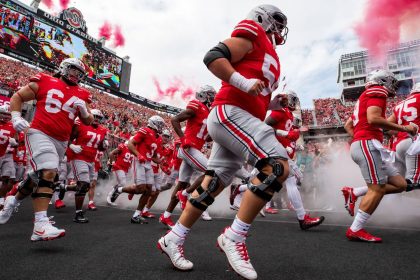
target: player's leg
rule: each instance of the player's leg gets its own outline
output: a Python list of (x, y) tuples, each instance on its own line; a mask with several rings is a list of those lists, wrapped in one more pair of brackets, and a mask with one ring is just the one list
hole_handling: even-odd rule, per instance
[(94, 197), (97, 184), (98, 174), (99, 173), (95, 171), (94, 166), (93, 167), (90, 171), (90, 188), (88, 192), (89, 203), (88, 204), (88, 210), (95, 211), (97, 210), (97, 208), (94, 202)]
[(108, 194), (107, 197), (107, 204), (115, 206), (115, 201), (117, 198), (122, 192), (123, 187), (126, 186), (127, 182), (127, 174), (125, 171), (121, 170), (114, 170), (113, 172), (114, 176), (116, 179), (117, 183), (111, 190)]
[(145, 207), (142, 212), (142, 216), (146, 218), (153, 218), (156, 216), (149, 212), (149, 211), (152, 207), (156, 201), (161, 191), (161, 187), (163, 178), (162, 173), (160, 170), (158, 173), (154, 173), (154, 184), (152, 193), (148, 200), (148, 201)]
[(75, 173), (75, 177), (77, 181), (75, 189), (75, 206), (76, 212), (73, 221), (77, 223), (87, 223), (88, 219), (84, 215), (82, 208), (86, 194), (89, 190), (90, 186), (90, 165), (93, 164), (80, 160), (74, 160), (72, 163)]

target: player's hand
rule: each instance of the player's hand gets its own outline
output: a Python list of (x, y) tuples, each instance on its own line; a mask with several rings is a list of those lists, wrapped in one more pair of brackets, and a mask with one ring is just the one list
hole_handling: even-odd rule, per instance
[(80, 112), (80, 116), (83, 118), (85, 118), (89, 117), (89, 113), (87, 109), (86, 102), (81, 99), (78, 98), (73, 104), (76, 109)]
[(287, 138), (292, 141), (294, 141), (298, 140), (300, 135), (300, 131), (297, 129), (293, 129), (289, 131), (286, 137)]
[(288, 146), (287, 148), (286, 146), (286, 150), (288, 154), (292, 154), (293, 153), (293, 149), (292, 148)]
[(418, 132), (419, 127), (414, 123), (410, 122), (410, 124), (406, 126), (404, 126), (404, 130), (412, 136), (415, 136)]
[(250, 79), (250, 81), (254, 81), (254, 83), (247, 93), (253, 96), (257, 96), (264, 90), (265, 86), (264, 82), (258, 79)]
[(73, 152), (77, 154), (81, 153), (83, 149), (82, 149), (81, 145), (70, 144), (69, 147)]
[(137, 158), (140, 164), (141, 163), (142, 164), (146, 162), (146, 160), (140, 153)]
[(9, 137), (9, 142), (10, 146), (14, 147), (18, 146), (18, 144), (15, 138), (11, 137)]
[(12, 111), (14, 112), (11, 112), (13, 126), (16, 131), (20, 132), (28, 128), (29, 127), (29, 123), (23, 118), (21, 116), (21, 112), (16, 111)]

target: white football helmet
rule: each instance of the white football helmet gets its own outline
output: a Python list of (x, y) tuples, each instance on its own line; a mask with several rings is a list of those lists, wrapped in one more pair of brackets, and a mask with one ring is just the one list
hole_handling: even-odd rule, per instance
[(396, 93), (398, 81), (394, 74), (391, 72), (387, 70), (383, 69), (378, 69), (371, 72), (367, 75), (366, 81), (365, 88), (367, 88), (371, 86), (376, 85), (382, 86), (386, 88), (389, 94), (388, 95), (393, 97)]
[(412, 90), (411, 89), (410, 94), (420, 93), (420, 82), (416, 82), (418, 83), (414, 84)]
[(210, 107), (213, 102), (216, 94), (216, 90), (213, 87), (209, 85), (205, 85), (205, 86), (200, 87), (198, 91), (196, 93), (196, 99), (205, 104)]
[(157, 115), (154, 115), (148, 119), (148, 127), (149, 127), (155, 130), (160, 134), (165, 126), (165, 124), (163, 118)]
[(291, 90), (286, 90), (285, 92), (286, 96), (287, 94), (288, 106), (291, 111), (294, 111), (296, 108), (300, 103), (300, 101), (295, 91)]
[[(87, 75), (86, 70), (84, 63), (80, 60), (76, 58), (69, 58), (65, 59), (60, 63), (59, 70), (60, 75), (66, 79), (68, 81), (74, 84), (77, 84), (81, 82), (86, 76)], [(75, 69), (76, 71), (73, 70)]]
[(164, 129), (162, 132), (162, 136), (168, 136), (166, 137), (171, 138), (171, 136), (172, 136), (170, 131), (168, 129)]
[(249, 12), (247, 18), (256, 22), (262, 26), (262, 27), (267, 33), (271, 33), (273, 37), (272, 40), (273, 45), (281, 45), (286, 42), (288, 30), (287, 25), (287, 18), (280, 9), (273, 5), (264, 4), (256, 7)]
[(7, 104), (5, 104), (0, 106), (0, 121), (3, 122), (7, 122), (11, 120), (10, 106)]

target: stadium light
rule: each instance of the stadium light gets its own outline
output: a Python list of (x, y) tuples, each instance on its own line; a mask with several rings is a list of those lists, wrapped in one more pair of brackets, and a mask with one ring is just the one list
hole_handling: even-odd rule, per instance
[(130, 57), (128, 56), (124, 56), (123, 59), (124, 61), (129, 62)]
[(39, 5), (41, 1), (42, 0), (33, 0), (30, 5), (32, 7), (36, 9), (38, 9)]
[(103, 46), (104, 46), (106, 39), (105, 37), (101, 37), (99, 40), (99, 43)]

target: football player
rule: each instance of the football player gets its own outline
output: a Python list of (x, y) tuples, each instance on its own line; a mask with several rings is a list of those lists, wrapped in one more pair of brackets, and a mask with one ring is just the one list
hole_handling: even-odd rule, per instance
[(237, 24), (229, 39), (223, 41), (209, 51), (204, 58), (204, 63), (213, 74), (222, 80), (222, 86), (217, 94), (207, 121), (208, 131), (214, 142), (204, 179), (200, 177), (195, 183), (198, 187), (191, 196), (180, 218), (173, 228), (158, 241), (158, 247), (168, 256), (175, 267), (181, 270), (189, 270), (193, 268), (193, 263), (184, 257), (183, 244), (188, 233), (195, 222), (224, 188), (230, 185), (235, 174), (243, 165), (245, 161), (259, 169), (258, 175), (249, 182), (249, 189), (245, 193), (241, 206), (231, 226), (226, 228), (217, 239), (218, 246), (225, 254), (232, 268), (241, 276), (247, 279), (257, 279), (257, 274), (251, 263), (245, 243), (250, 225), (263, 207), (281, 187), (289, 172), (287, 151), (276, 139), (274, 130), (264, 122), (272, 92), (277, 88), (280, 74), (280, 62), (275, 49), (276, 45), (284, 44), (288, 30), (286, 17), (279, 8), (272, 5), (259, 5), (250, 12), (247, 19)]
[[(171, 122), (174, 130), (181, 140), (181, 146), (178, 151), (178, 156), (183, 160), (180, 167), (179, 174), (178, 183), (172, 194), (171, 199), (165, 212), (160, 216), (159, 221), (170, 228), (175, 224), (171, 219), (171, 215), (178, 202), (178, 197), (182, 195), (185, 198), (181, 198), (185, 205), (188, 194), (185, 189), (189, 186), (192, 174), (196, 171), (204, 173), (207, 167), (207, 157), (201, 151), (202, 148), (208, 137), (207, 128), (207, 118), (209, 113), (209, 109), (214, 100), (215, 92), (214, 88), (210, 86), (202, 86), (196, 93), (196, 99), (189, 102), (185, 110), (172, 118)], [(185, 132), (181, 131), (181, 122), (186, 122)], [(183, 191), (183, 193), (178, 194), (178, 191)], [(192, 192), (195, 188), (189, 191)], [(182, 209), (185, 207), (182, 204)]]
[[(397, 170), (387, 159), (388, 155), (387, 150), (382, 146), (383, 136), (382, 129), (392, 130), (404, 132), (414, 135), (417, 133), (418, 126), (414, 124), (405, 124), (403, 125), (388, 121), (385, 117), (387, 97), (395, 97), (398, 82), (393, 73), (387, 70), (379, 69), (368, 74), (364, 92), (360, 96), (356, 104), (352, 118), (348, 120), (345, 126), (346, 130), (353, 138), (350, 150), (353, 161), (358, 164), (364, 179), (367, 184), (366, 192), (360, 204), (359, 209), (350, 228), (347, 230), (346, 235), (349, 240), (353, 240), (369, 242), (381, 242), (382, 238), (374, 236), (367, 232), (364, 228), (367, 221), (376, 209), (385, 194), (398, 193), (403, 191), (408, 187), (404, 177), (398, 174)], [(347, 205), (350, 200), (355, 200), (351, 191), (343, 189), (343, 194)]]
[[(22, 88), (12, 96), (10, 106), (13, 126), (18, 132), (26, 131), (26, 143), (31, 165), (33, 169), (19, 186), (19, 190), (16, 196), (11, 196), (6, 199), (4, 208), (0, 213), (0, 223), (6, 223), (10, 218), (17, 203), (29, 195), (32, 195), (35, 216), (33, 233), (31, 237), (32, 241), (52, 240), (65, 235), (65, 230), (54, 227), (47, 215), (47, 211), (54, 189), (54, 183), (59, 165), (64, 155), (75, 118), (79, 116), (81, 121), (88, 126), (93, 121), (93, 117), (89, 110), (87, 103), (90, 102), (90, 93), (78, 85), (86, 75), (85, 65), (80, 60), (73, 58), (67, 58), (60, 63), (59, 71), (53, 77), (42, 73), (36, 75), (30, 79), (30, 83)], [(22, 104), (32, 100), (36, 100), (36, 111), (31, 125), (21, 116)]]
[(156, 151), (160, 136), (159, 135), (162, 131), (165, 125), (162, 117), (156, 115), (149, 118), (147, 126), (139, 129), (137, 133), (128, 143), (128, 149), (135, 155), (134, 164), (134, 177), (135, 185), (122, 187), (115, 186), (108, 195), (110, 197), (109, 202), (114, 203), (121, 193), (136, 194), (142, 194), (138, 206), (131, 219), (131, 223), (140, 224), (147, 224), (147, 222), (141, 215), (141, 211), (145, 206), (151, 194), (154, 181), (154, 176), (151, 164), (151, 161)]

